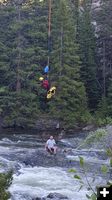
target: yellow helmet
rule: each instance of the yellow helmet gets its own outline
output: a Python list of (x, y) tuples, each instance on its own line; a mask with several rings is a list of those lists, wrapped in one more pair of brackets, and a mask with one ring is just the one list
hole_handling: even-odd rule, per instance
[(42, 81), (45, 79), (42, 77), (40, 77), (39, 80)]

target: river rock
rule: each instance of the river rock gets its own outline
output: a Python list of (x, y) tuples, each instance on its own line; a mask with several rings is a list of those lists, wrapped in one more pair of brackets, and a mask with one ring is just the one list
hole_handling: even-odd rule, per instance
[(26, 154), (24, 158), (22, 156), (22, 159), (24, 159), (23, 162), (25, 165), (34, 167), (35, 166), (51, 167), (57, 166), (60, 167), (70, 167), (74, 166), (74, 161), (71, 163), (66, 156), (66, 154), (70, 154), (68, 153), (72, 154), (70, 152), (66, 153), (62, 152), (64, 151), (59, 152), (55, 155), (51, 155), (43, 150), (38, 150), (40, 149), (36, 150), (35, 151), (33, 154), (33, 156), (31, 156), (30, 152), (28, 156), (28, 153), (26, 157)]
[(68, 196), (67, 198), (66, 196), (59, 193), (50, 193), (47, 197), (43, 197), (43, 198), (38, 197), (35, 199), (32, 200), (68, 200)]
[(67, 197), (66, 196), (59, 193), (50, 193), (47, 197), (47, 198), (55, 200), (59, 200), (64, 199), (64, 200), (69, 198)]
[(95, 126), (94, 124), (89, 124), (91, 125), (88, 125), (81, 130), (85, 131), (89, 131), (94, 130)]

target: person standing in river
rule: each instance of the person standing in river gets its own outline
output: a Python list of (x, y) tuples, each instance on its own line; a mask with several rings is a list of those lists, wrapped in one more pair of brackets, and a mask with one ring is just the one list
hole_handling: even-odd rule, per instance
[(57, 152), (57, 148), (55, 140), (54, 140), (53, 136), (50, 136), (50, 137), (47, 141), (45, 145), (45, 149), (51, 153), (52, 153), (56, 154)]

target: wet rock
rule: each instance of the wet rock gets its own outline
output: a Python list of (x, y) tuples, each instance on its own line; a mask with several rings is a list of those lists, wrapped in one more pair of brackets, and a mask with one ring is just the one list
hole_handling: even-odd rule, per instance
[(53, 200), (59, 200), (63, 199), (64, 200), (69, 198), (67, 197), (66, 196), (59, 193), (51, 193), (46, 197)]
[(38, 197), (34, 199), (31, 200), (45, 200), (42, 198)]
[[(71, 167), (72, 165), (70, 164), (73, 164), (69, 162), (69, 161), (66, 156), (66, 153), (62, 152), (64, 151), (59, 152), (55, 155), (51, 155), (43, 150), (36, 150), (33, 154), (33, 156), (31, 155), (30, 154), (24, 157), (23, 163), (28, 166), (33, 166), (31, 167), (36, 166), (51, 167), (57, 166), (62, 167)], [(73, 163), (74, 164), (74, 161)]]
[(94, 130), (95, 127), (94, 124), (90, 124), (92, 125), (89, 125), (83, 128), (82, 130), (85, 131), (89, 131)]
[(43, 198), (38, 197), (35, 199), (31, 199), (34, 200), (69, 200), (67, 196), (66, 198), (66, 196), (59, 193), (50, 193), (47, 197), (43, 197)]
[(65, 141), (67, 140), (61, 140), (63, 141), (59, 141), (57, 142), (58, 146), (64, 147), (73, 148), (73, 145), (69, 142)]

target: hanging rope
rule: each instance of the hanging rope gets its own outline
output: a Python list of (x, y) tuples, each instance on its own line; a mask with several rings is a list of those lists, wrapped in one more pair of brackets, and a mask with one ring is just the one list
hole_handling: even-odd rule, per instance
[(51, 0), (49, 0), (49, 8), (48, 21), (48, 67), (50, 62), (50, 58), (51, 44), (51, 8), (52, 10), (51, 5)]

